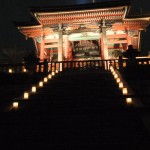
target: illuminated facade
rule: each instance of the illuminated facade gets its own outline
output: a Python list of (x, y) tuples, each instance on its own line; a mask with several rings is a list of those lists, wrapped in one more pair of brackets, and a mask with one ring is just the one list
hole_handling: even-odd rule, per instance
[(38, 57), (42, 60), (46, 59), (49, 61), (61, 61), (65, 60), (69, 61), (72, 60), (95, 59), (110, 59), (117, 58), (120, 54), (122, 52), (126, 50), (128, 45), (131, 44), (138, 50), (140, 46), (140, 35), (141, 31), (146, 29), (149, 24), (149, 17), (133, 17), (129, 15), (130, 2), (128, 1), (122, 2), (118, 1), (110, 2), (106, 2), (86, 4), (77, 5), (71, 6), (47, 8), (31, 8), (31, 13), (35, 21), (30, 23), (32, 25), (17, 25), (21, 33), (25, 35), (26, 38), (33, 38), (37, 52)]

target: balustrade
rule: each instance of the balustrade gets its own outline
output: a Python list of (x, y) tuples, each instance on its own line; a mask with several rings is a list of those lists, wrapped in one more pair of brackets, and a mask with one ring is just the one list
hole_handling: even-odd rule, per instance
[[(56, 61), (48, 62), (46, 59), (45, 61), (36, 63), (35, 70), (36, 73), (46, 73), (58, 70), (58, 71), (62, 71), (66, 69), (79, 69), (96, 68), (102, 68), (109, 71), (110, 65), (114, 67), (114, 69), (121, 69), (125, 68), (127, 63), (128, 63), (128, 59), (124, 59), (121, 57), (118, 58), (120, 59), (104, 60), (87, 60), (69, 61)], [(11, 73), (27, 73), (30, 71), (26, 69), (26, 67), (27, 63), (21, 63), (17, 64), (0, 64), (0, 72)], [(150, 58), (136, 58), (136, 64), (139, 65), (150, 65)]]

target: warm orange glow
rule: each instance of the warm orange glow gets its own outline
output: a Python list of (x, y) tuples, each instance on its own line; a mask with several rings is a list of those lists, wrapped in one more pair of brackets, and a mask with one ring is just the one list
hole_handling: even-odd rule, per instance
[(9, 69), (8, 72), (11, 73), (13, 72), (12, 69)]
[(139, 64), (142, 64), (142, 62), (139, 62)]
[(13, 108), (17, 109), (19, 107), (19, 103), (17, 102), (13, 102)]
[(145, 66), (147, 63), (148, 62), (144, 62)]
[(56, 70), (55, 72), (57, 75), (58, 71), (58, 70)]
[(115, 75), (116, 74), (115, 71), (112, 71), (112, 74)]
[(128, 104), (132, 104), (133, 100), (132, 102), (132, 98), (126, 98), (126, 103)]
[(114, 78), (117, 79), (118, 77), (118, 75), (116, 74), (114, 74)]
[(32, 90), (31, 90), (34, 94), (36, 91), (36, 86), (32, 86)]
[(122, 91), (123, 95), (128, 94), (128, 92), (127, 88), (123, 88)]
[(121, 82), (119, 82), (119, 88), (123, 88), (123, 83)]
[(45, 84), (47, 81), (48, 83), (48, 78), (46, 76), (44, 79)]
[(111, 65), (110, 68), (111, 72), (115, 71), (114, 70), (114, 69)]
[(48, 79), (51, 79), (52, 77), (52, 75), (50, 73), (48, 76)]
[(41, 87), (43, 87), (43, 82), (41, 80), (39, 83), (40, 88)]
[(29, 97), (29, 93), (28, 92), (24, 92), (24, 99), (28, 99)]
[(27, 72), (27, 71), (24, 67), (23, 72)]
[(52, 72), (52, 76), (56, 75), (55, 74), (55, 72)]
[(120, 82), (120, 78), (116, 78), (116, 82), (119, 83)]

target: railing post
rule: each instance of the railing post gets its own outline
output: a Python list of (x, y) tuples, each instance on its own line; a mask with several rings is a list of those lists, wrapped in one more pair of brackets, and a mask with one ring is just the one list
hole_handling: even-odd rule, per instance
[(48, 72), (48, 63), (47, 59), (44, 59), (44, 73), (47, 74)]
[(122, 56), (119, 56), (119, 63), (118, 61), (119, 65), (119, 69), (120, 71), (123, 67), (123, 61)]

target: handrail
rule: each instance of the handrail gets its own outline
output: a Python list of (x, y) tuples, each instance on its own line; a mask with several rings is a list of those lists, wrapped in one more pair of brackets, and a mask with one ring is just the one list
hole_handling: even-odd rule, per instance
[[(98, 60), (87, 60), (69, 61), (55, 61), (49, 62), (46, 60), (38, 62), (35, 65), (34, 63), (34, 67), (32, 66), (33, 64), (29, 64), (25, 62), (14, 64), (10, 64), (6, 63), (0, 64), (0, 72), (11, 73), (18, 73), (29, 72), (30, 70), (27, 69), (27, 66), (32, 68), (31, 69), (31, 70), (34, 68), (34, 71), (38, 73), (46, 73), (58, 70), (58, 71), (62, 71), (66, 69), (79, 69), (96, 68), (102, 68), (106, 70), (109, 70), (111, 64), (115, 69), (122, 69), (126, 67), (129, 60), (125, 58), (119, 57), (119, 59), (114, 59), (102, 60), (96, 59)], [(135, 59), (137, 65), (150, 65), (150, 58), (140, 58), (140, 57)]]

